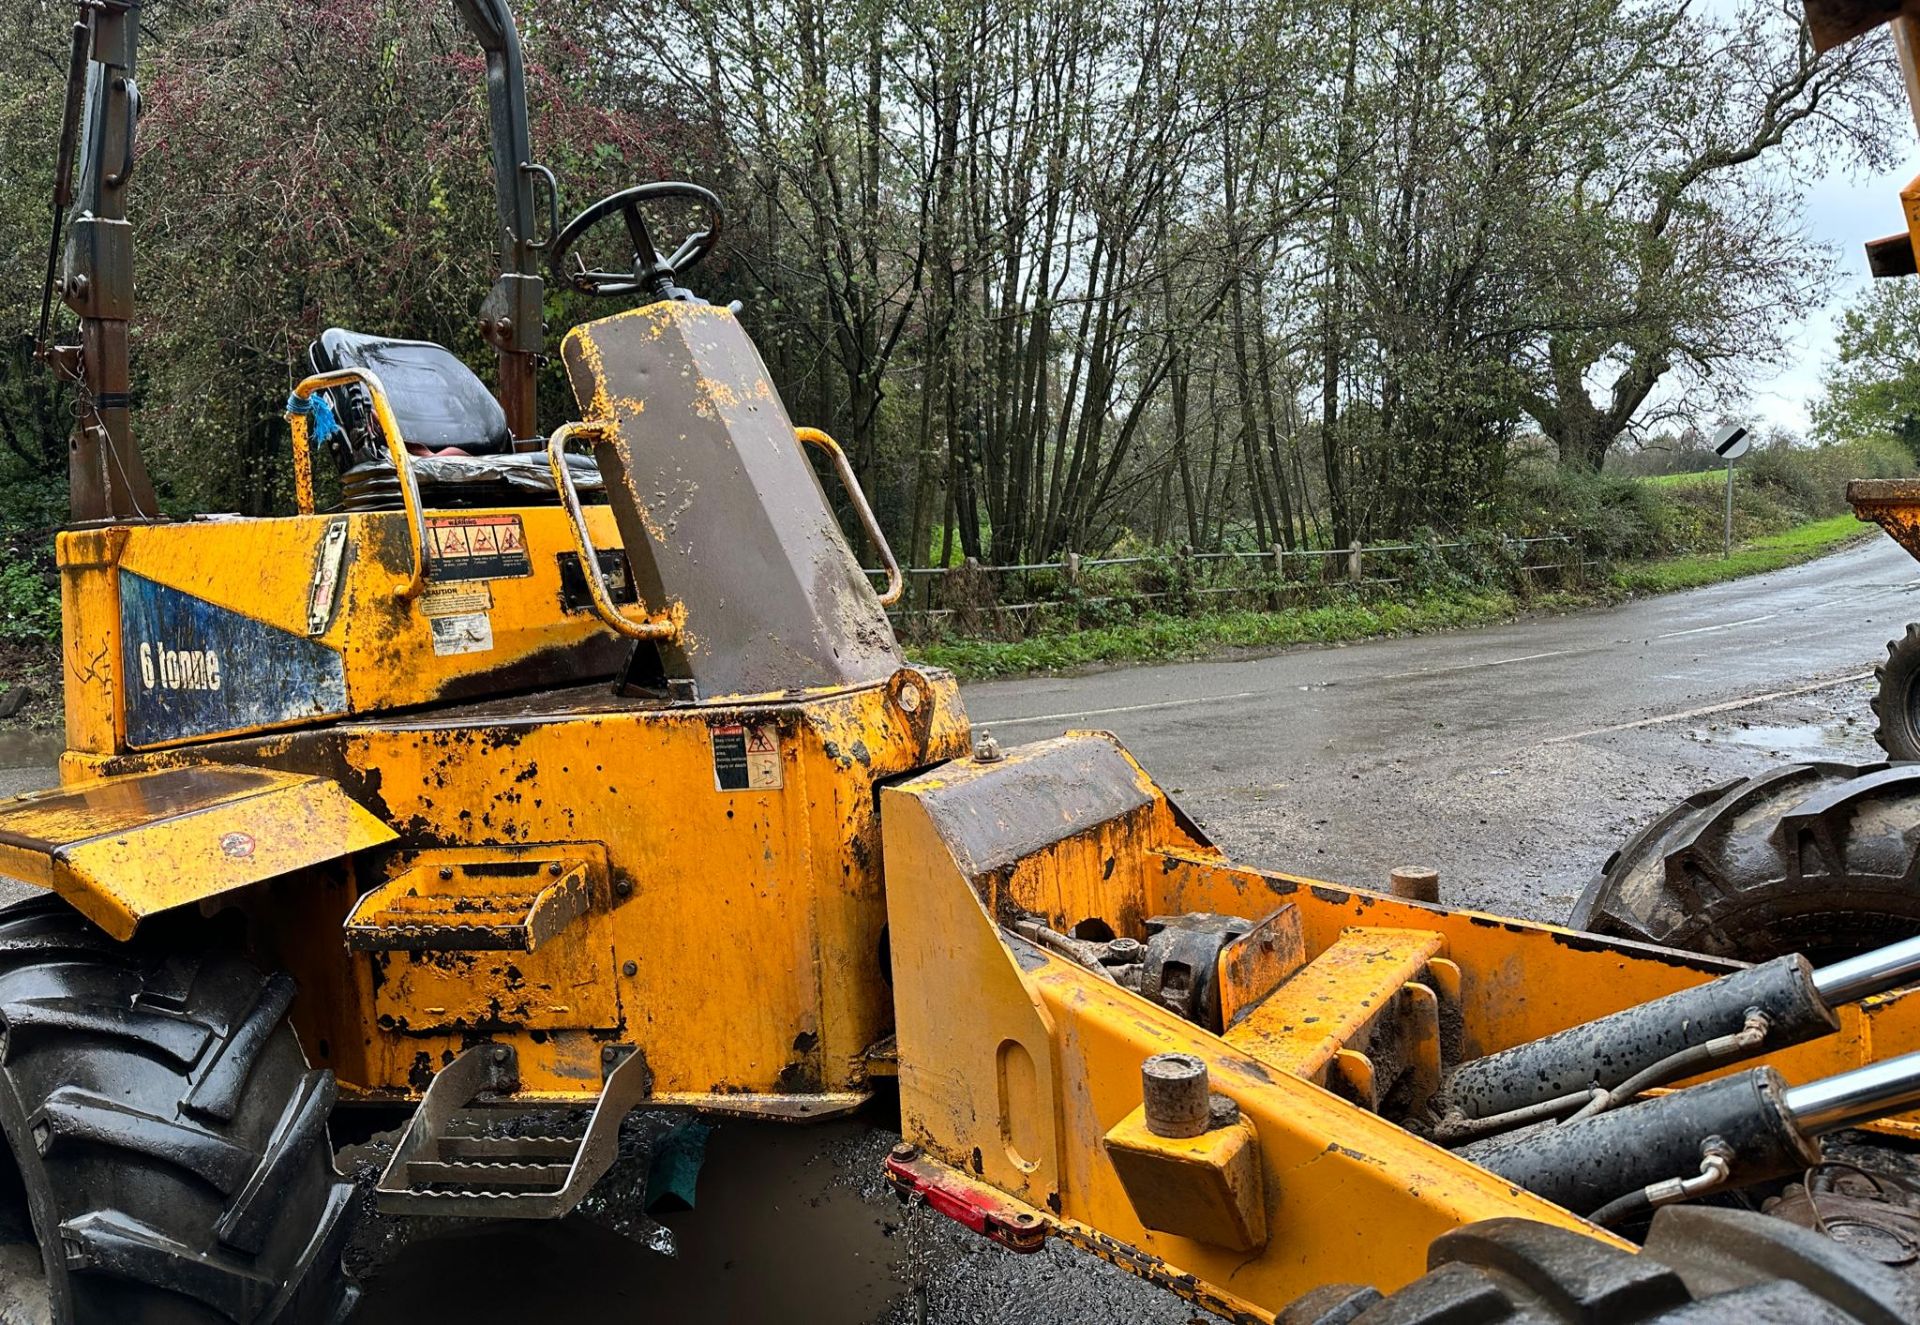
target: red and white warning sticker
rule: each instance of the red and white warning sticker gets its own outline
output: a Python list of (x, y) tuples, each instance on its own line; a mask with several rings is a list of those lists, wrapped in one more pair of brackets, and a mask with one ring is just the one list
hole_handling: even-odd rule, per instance
[(783, 774), (777, 728), (771, 723), (715, 725), (711, 730), (716, 789), (721, 791), (772, 790), (783, 788)]
[(431, 579), (441, 582), (525, 577), (533, 574), (521, 518), (514, 514), (449, 517), (430, 517), (426, 520), (428, 540), (428, 574)]

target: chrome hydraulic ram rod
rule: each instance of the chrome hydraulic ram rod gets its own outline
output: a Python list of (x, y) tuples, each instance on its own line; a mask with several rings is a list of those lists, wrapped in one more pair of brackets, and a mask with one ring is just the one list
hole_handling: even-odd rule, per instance
[(1808, 1084), (1787, 1089), (1782, 1100), (1787, 1113), (1800, 1130), (1815, 1135), (1868, 1122), (1920, 1104), (1920, 1050), (1882, 1062), (1872, 1064)]
[[(1838, 1028), (1837, 1007), (1920, 980), (1920, 938), (1914, 938), (1816, 970), (1801, 956), (1789, 955), (1464, 1064), (1448, 1080), (1443, 1099), (1446, 1112), (1464, 1120), (1488, 1118), (1564, 1101), (1568, 1112), (1596, 1090), (1610, 1091), (1673, 1059), (1682, 1076), (1824, 1036)], [(1716, 1041), (1714, 1056), (1683, 1055)]]
[(1460, 1153), (1511, 1182), (1581, 1214), (1591, 1214), (1630, 1193), (1651, 1189), (1692, 1195), (1677, 1183), (1701, 1172), (1703, 1158), (1714, 1154), (1724, 1161), (1722, 1185), (1741, 1186), (1793, 1172), (1819, 1160), (1818, 1136), (1896, 1113), (1920, 1101), (1920, 1051), (1804, 1085), (1788, 1087), (1776, 1071), (1763, 1066), (1638, 1102), (1606, 1114), (1471, 1145)]
[(1920, 979), (1920, 935), (1816, 970), (1812, 978), (1815, 990), (1830, 1007), (1836, 1007), (1889, 991)]

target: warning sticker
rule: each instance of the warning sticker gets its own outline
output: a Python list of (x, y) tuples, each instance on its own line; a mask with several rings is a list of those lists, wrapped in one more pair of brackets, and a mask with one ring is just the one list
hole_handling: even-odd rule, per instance
[(516, 514), (463, 517), (432, 517), (427, 520), (429, 576), (440, 581), (454, 581), (528, 577), (533, 573), (520, 516)]
[(422, 614), (430, 618), (482, 614), (489, 612), (493, 605), (491, 590), (487, 582), (434, 585), (425, 591), (418, 601)]
[(436, 656), (445, 656), (489, 652), (495, 647), (489, 615), (481, 613), (472, 615), (438, 616), (430, 619), (433, 650)]
[(717, 726), (711, 730), (716, 788), (721, 791), (770, 790), (783, 788), (783, 774), (776, 727), (770, 723)]

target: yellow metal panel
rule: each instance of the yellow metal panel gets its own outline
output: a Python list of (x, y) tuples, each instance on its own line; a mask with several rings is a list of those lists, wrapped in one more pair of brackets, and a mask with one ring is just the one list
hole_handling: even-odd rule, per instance
[[(494, 510), (428, 511), (428, 521), (504, 518), (525, 549), (508, 574), (456, 579), (438, 562), (431, 564), (426, 593), (410, 602), (393, 594), (394, 579), (407, 573), (412, 554), (403, 516), (396, 512), (238, 521), (206, 520), (66, 534), (61, 537), (70, 749), (99, 754), (125, 749), (126, 688), (139, 682), (122, 674), (120, 573), (130, 573), (340, 654), (350, 713), (368, 713), (444, 700), (611, 676), (625, 659), (625, 648), (582, 601), (573, 611), (562, 607), (563, 565), (578, 560), (566, 514), (555, 506)], [(319, 632), (309, 614), (329, 562), (328, 530), (343, 521), (346, 533), (337, 587), (318, 608)], [(597, 549), (618, 549), (618, 535), (606, 506), (586, 508), (586, 523)], [(469, 627), (456, 641), (447, 624), (457, 618)]]
[(121, 656), (116, 565), (129, 533), (123, 528), (61, 532), (56, 541), (57, 557), (61, 569), (65, 719), (68, 744), (72, 750), (104, 754), (120, 749), (119, 674)]
[(1352, 927), (1224, 1034), (1227, 1041), (1273, 1068), (1319, 1081), (1337, 1053), (1362, 1037), (1363, 1030), (1393, 1006), (1393, 999), (1405, 985), (1422, 978), (1428, 960), (1442, 952), (1443, 938), (1432, 931)]
[(31, 794), (0, 805), (0, 870), (57, 893), (115, 937), (128, 939), (142, 918), (390, 841), (395, 834), (327, 779), (259, 769), (188, 767), (80, 783), (55, 791)]
[[(1473, 1057), (1544, 1036), (1696, 984), (1736, 968), (1738, 964), (1648, 945), (1604, 940), (1577, 931), (1417, 903), (1389, 895), (1223, 863), (1218, 857), (1182, 848), (1154, 853), (1159, 863), (1144, 874), (1155, 883), (1153, 906), (1160, 911), (1210, 910), (1237, 915), (1287, 899), (1300, 906), (1308, 953), (1324, 952), (1349, 925), (1431, 930), (1445, 936), (1447, 962), (1460, 968), (1458, 995), (1464, 1056)], [(1841, 1008), (1839, 1032), (1765, 1057), (1791, 1082), (1808, 1081), (1920, 1048), (1920, 988)], [(1911, 1114), (1873, 1124), (1871, 1129), (1920, 1138), (1920, 1115)]]
[[(1073, 963), (1001, 935), (985, 895), (1004, 865), (970, 879), (926, 802), (982, 776), (1019, 773), (1023, 756), (1012, 751), (1004, 766), (956, 764), (883, 792), (889, 914), (893, 944), (903, 1126), (910, 1141), (1048, 1215), (1053, 1228), (1219, 1310), (1269, 1319), (1274, 1308), (1324, 1281), (1326, 1265), (1341, 1265), (1342, 1276), (1391, 1288), (1423, 1273), (1426, 1244), (1439, 1233), (1475, 1219), (1517, 1216), (1610, 1235), (1302, 1079), (1273, 1071), (1224, 1040)], [(1258, 1138), (1268, 1239), (1265, 1250), (1253, 1255), (1146, 1227), (1101, 1141), (1140, 1105), (1140, 1067), (1147, 1057), (1166, 1052), (1193, 1053), (1208, 1064), (1213, 1089), (1234, 1099)], [(1056, 845), (1075, 859), (1104, 862), (1152, 810), (1132, 810), (1109, 822), (1086, 824)], [(1034, 1065), (1034, 1089), (1016, 1095), (1003, 1088), (999, 1062), (1009, 1041)], [(948, 828), (984, 803), (979, 797), (942, 822)], [(1091, 894), (1074, 887), (1063, 892), (1076, 906)]]
[(1265, 1205), (1257, 1135), (1244, 1120), (1191, 1137), (1171, 1138), (1155, 1135), (1146, 1123), (1144, 1108), (1136, 1108), (1109, 1131), (1102, 1140), (1121, 1183), (1143, 1224), (1151, 1229), (1239, 1251), (1252, 1251), (1266, 1244)]
[[(868, 1094), (869, 1051), (892, 1031), (875, 785), (965, 752), (970, 731), (951, 676), (902, 668), (887, 684), (744, 703), (678, 704), (617, 697), (604, 687), (193, 747), (193, 757), (322, 773), (350, 788), (404, 835), (406, 855), (357, 867), (358, 888), (377, 887), (429, 851), (468, 856), (547, 842), (561, 856), (586, 843), (604, 852), (611, 896), (588, 917), (607, 928), (593, 943), (593, 982), (613, 1000), (616, 1012), (583, 1014), (593, 1026), (542, 1030), (531, 1023), (550, 1014), (506, 997), (483, 1033), (517, 1048), (522, 1079), (533, 1098), (582, 1103), (599, 1090), (599, 1055), (609, 1039), (644, 1047), (660, 1101), (765, 1116), (818, 1116), (856, 1106)], [(457, 1025), (455, 994), (425, 978), (376, 1002), (368, 953), (348, 951), (341, 930), (358, 897), (350, 883), (321, 880), (259, 898), (260, 932), (278, 945), (262, 959), (293, 973), (302, 990), (293, 1015), (314, 1063), (334, 1068), (346, 1095), (407, 1099), (477, 1031)], [(775, 748), (751, 790), (720, 790), (716, 775), (716, 734), (730, 729), (768, 736)], [(66, 776), (166, 765), (184, 756), (161, 752), (107, 759), (69, 755)], [(539, 950), (572, 951), (572, 926)], [(582, 994), (546, 1005), (587, 1006)]]

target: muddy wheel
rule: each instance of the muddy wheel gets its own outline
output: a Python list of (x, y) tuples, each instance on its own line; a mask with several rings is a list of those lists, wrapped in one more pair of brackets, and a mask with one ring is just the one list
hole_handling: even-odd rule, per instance
[(1429, 1247), (1429, 1274), (1386, 1296), (1372, 1289), (1332, 1285), (1298, 1300), (1277, 1317), (1276, 1325), (1536, 1325), (1606, 1322), (1611, 1325), (1736, 1325), (1787, 1321), (1842, 1325), (1895, 1325), (1920, 1319), (1920, 1292), (1887, 1268), (1856, 1255), (1819, 1234), (1748, 1211), (1675, 1206), (1658, 1212), (1643, 1253), (1635, 1254), (1565, 1228), (1506, 1218), (1466, 1226), (1438, 1237)]
[(1877, 719), (1875, 739), (1894, 761), (1920, 761), (1920, 624), (1909, 624), (1901, 638), (1888, 643), (1888, 660), (1875, 668), (1876, 690), (1870, 702)]
[(334, 1172), (325, 1126), (336, 1093), (331, 1072), (310, 1070), (285, 1016), (294, 988), (285, 975), (264, 976), (243, 960), (209, 949), (116, 943), (55, 899), (37, 899), (0, 910), (0, 1127), (8, 1146), (0, 1161), (0, 1290), (0, 1319), (81, 1324), (134, 1321), (164, 1325), (338, 1321), (358, 1296), (339, 1271), (353, 1189)]
[(1697, 794), (1661, 816), (1615, 853), (1577, 901), (1570, 923), (1576, 928), (1754, 962), (1797, 950), (1820, 964), (1920, 932), (1920, 765), (1811, 763), (1784, 767)]

